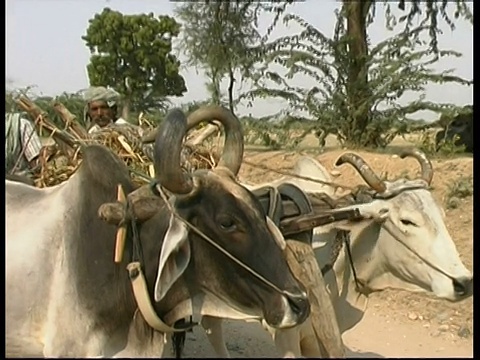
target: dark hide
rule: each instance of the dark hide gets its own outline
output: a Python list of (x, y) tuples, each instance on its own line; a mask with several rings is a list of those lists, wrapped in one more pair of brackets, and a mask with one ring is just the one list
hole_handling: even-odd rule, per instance
[(34, 186), (35, 186), (35, 184), (33, 180), (30, 177), (22, 175), (14, 174), (6, 174), (5, 177), (6, 180), (8, 180), (22, 183), (27, 185)]
[[(83, 161), (75, 177), (78, 184), (76, 191), (80, 199), (72, 212), (65, 217), (72, 235), (66, 246), (67, 260), (75, 277), (74, 282), (81, 306), (97, 320), (94, 326), (103, 329), (114, 336), (125, 337), (136, 308), (125, 266), (131, 261), (132, 251), (131, 232), (127, 238), (123, 261), (120, 265), (113, 262), (116, 227), (98, 219), (97, 211), (101, 204), (116, 201), (117, 184), (121, 184), (127, 194), (134, 190), (126, 166), (104, 146), (93, 145), (83, 149)], [(265, 225), (265, 215), (259, 202), (250, 192), (235, 183), (242, 195), (241, 200), (233, 196), (214, 175), (201, 175), (202, 185), (196, 195), (178, 202), (177, 207), (180, 214), (217, 242), (224, 248), (279, 287), (294, 294), (299, 294), (298, 284), (291, 273), (280, 248)], [(156, 215), (139, 226), (141, 245), (143, 249), (144, 269), (152, 303), (160, 317), (202, 289), (212, 292), (229, 303), (250, 308), (262, 309), (266, 318), (273, 322), (281, 320), (275, 311), (280, 308), (281, 297), (238, 265), (234, 263), (204, 240), (191, 233), (189, 238), (192, 250), (192, 257), (188, 267), (159, 304), (153, 301), (154, 287), (160, 253), (170, 214), (163, 206)], [(225, 230), (219, 225), (232, 220), (237, 228)], [(299, 304), (306, 319), (309, 309), (308, 302)], [(121, 344), (111, 344), (111, 348), (118, 350)]]
[[(132, 259), (132, 233), (130, 227), (127, 236), (122, 264), (115, 264), (113, 260), (115, 245), (116, 227), (105, 222), (98, 217), (97, 210), (102, 204), (116, 202), (117, 185), (121, 184), (127, 195), (135, 189), (125, 165), (120, 159), (105, 147), (96, 145), (83, 148), (83, 161), (77, 172), (76, 176), (79, 186), (76, 190), (81, 196), (68, 220), (70, 224), (70, 230), (74, 235), (71, 242), (66, 245), (67, 260), (71, 265), (79, 299), (85, 310), (90, 312), (96, 320), (95, 326), (111, 334), (113, 338), (123, 339), (122, 343), (110, 343), (108, 347), (117, 352), (122, 348), (137, 306), (133, 294), (126, 267)], [(163, 238), (168, 227), (168, 212), (162, 208), (157, 215), (144, 225), (152, 231), (140, 235), (143, 252), (147, 261), (145, 272), (153, 305), (153, 289)], [(137, 316), (135, 326), (140, 334), (152, 334), (153, 330), (144, 321), (142, 317)], [(138, 330), (142, 323), (144, 327), (143, 331)], [(114, 354), (104, 354), (109, 357)], [(185, 299), (189, 295), (185, 292)]]
[[(296, 284), (291, 274), (283, 271), (288, 266), (281, 250), (265, 226), (265, 215), (259, 202), (250, 192), (244, 189), (244, 197), (241, 202), (217, 183), (208, 181), (208, 176), (202, 182), (202, 187), (194, 197), (178, 202), (177, 209), (180, 215), (208, 235), (230, 253), (234, 254), (246, 264), (277, 285)], [(172, 309), (179, 301), (197, 293), (202, 289), (213, 293), (231, 303), (233, 298), (240, 307), (255, 308), (261, 305), (268, 316), (269, 308), (278, 308), (280, 299), (278, 295), (272, 296), (270, 289), (197, 235), (190, 232), (190, 242), (192, 249), (192, 256), (189, 266), (182, 277), (167, 294), (166, 298), (155, 307), (160, 314)], [(162, 212), (143, 224), (141, 234), (142, 240), (154, 238), (162, 239), (168, 222), (168, 217)], [(153, 294), (154, 279), (147, 278), (157, 270), (159, 252), (144, 251), (147, 279), (150, 293)], [(226, 214), (236, 225), (237, 229), (231, 232), (223, 230), (219, 224), (223, 221)], [(298, 293), (299, 287), (285, 288), (285, 290)], [(262, 299), (268, 299), (268, 304), (263, 303)], [(256, 239), (262, 239), (262, 241), (252, 241)], [(265, 253), (269, 255), (265, 260)]]
[(436, 140), (437, 148), (439, 147), (441, 141), (452, 141), (455, 135), (458, 135), (458, 139), (455, 141), (455, 145), (460, 146), (465, 146), (466, 153), (467, 152), (473, 153), (473, 111), (468, 112), (457, 115), (451, 123), (443, 130), (439, 131), (436, 135)]
[(75, 189), (80, 196), (73, 212), (68, 219), (70, 231), (74, 235), (71, 242), (65, 244), (66, 248), (67, 259), (75, 276), (75, 282), (80, 302), (86, 311), (92, 312), (96, 320), (96, 326), (112, 334), (118, 331), (124, 332), (125, 338), (136, 307), (126, 269), (127, 264), (131, 256), (131, 241), (127, 238), (123, 264), (116, 264), (112, 261), (115, 244), (116, 227), (108, 224), (97, 217), (97, 210), (103, 203), (116, 201), (116, 194), (117, 184), (121, 184), (126, 194), (134, 190), (127, 167), (113, 153), (103, 146), (93, 145), (82, 149), (83, 159), (76, 175), (79, 187)]

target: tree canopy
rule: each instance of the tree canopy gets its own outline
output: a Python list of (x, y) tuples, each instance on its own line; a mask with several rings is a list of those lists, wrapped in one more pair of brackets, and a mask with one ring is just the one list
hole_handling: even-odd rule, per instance
[(113, 88), (123, 95), (127, 106), (131, 106), (132, 110), (143, 111), (153, 108), (163, 107), (166, 96), (181, 96), (187, 91), (184, 78), (178, 73), (180, 64), (176, 56), (172, 54), (172, 39), (178, 36), (181, 27), (173, 17), (162, 15), (155, 17), (153, 13), (148, 14), (128, 15), (106, 8), (100, 13), (91, 18), (86, 33), (82, 38), (91, 52), (90, 63), (86, 66), (91, 86), (108, 86)]
[[(374, 46), (369, 43), (368, 26), (374, 21), (375, 1), (362, 0), (354, 2), (343, 1), (336, 12), (337, 19), (333, 37), (329, 37), (298, 16), (290, 14), (284, 16), (284, 22), (295, 22), (303, 28), (300, 33), (283, 37), (260, 45), (256, 50), (265, 61), (251, 78), (254, 82), (254, 90), (242, 96), (251, 99), (258, 97), (280, 97), (289, 101), (290, 111), (303, 112), (309, 116), (297, 118), (312, 120), (308, 123), (320, 135), (335, 133), (340, 141), (355, 146), (386, 146), (403, 127), (398, 125), (409, 121), (408, 115), (421, 110), (430, 110), (442, 113), (456, 112), (454, 104), (436, 104), (425, 99), (426, 85), (430, 83), (455, 83), (471, 85), (472, 81), (455, 76), (450, 70), (435, 73), (429, 66), (444, 56), (462, 56), (457, 52), (439, 49), (432, 31), (439, 32), (435, 16), (440, 15), (448, 22), (445, 3), (425, 6), (428, 16), (422, 20), (418, 26), (412, 27), (413, 16), (421, 16), (421, 5), (416, 1), (407, 15), (400, 17), (397, 22), (405, 22), (405, 28), (398, 33)], [(306, 75), (316, 81), (312, 88), (292, 86), (290, 80), (298, 74)], [(406, 92), (418, 92), (418, 98), (402, 106), (398, 101)], [(385, 14), (388, 27), (398, 20), (391, 13), (390, 4), (386, 3)], [(458, 12), (468, 19), (468, 6), (466, 11), (464, 1), (457, 1)], [(283, 75), (271, 69), (270, 64), (280, 65), (287, 71)], [(430, 43), (425, 42), (421, 36), (426, 31), (430, 36)]]
[(260, 5), (247, 1), (242, 2), (238, 1), (214, 2), (209, 1), (205, 2), (187, 2), (176, 7), (175, 13), (183, 21), (182, 38), (180, 45), (187, 58), (186, 64), (203, 69), (210, 80), (206, 88), (210, 92), (213, 103), (221, 104), (221, 81), (226, 75), (229, 81), (228, 90), (228, 102), (231, 110), (234, 111), (233, 87), (236, 80), (235, 71), (245, 72), (249, 65), (248, 48), (258, 41), (260, 37), (256, 28), (256, 8)]

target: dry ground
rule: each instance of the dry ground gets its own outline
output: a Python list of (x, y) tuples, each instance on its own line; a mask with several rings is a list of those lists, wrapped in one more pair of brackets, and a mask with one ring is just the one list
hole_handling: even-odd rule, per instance
[[(372, 294), (366, 316), (359, 325), (343, 336), (351, 357), (473, 357), (473, 298), (456, 303), (435, 299), (426, 295), (393, 290)], [(446, 209), (445, 198), (449, 191), (449, 186), (459, 178), (473, 175), (473, 158), (467, 155), (448, 159), (432, 159), (435, 172), (432, 184), (434, 196), (446, 211), (446, 224), (464, 262), (469, 269), (473, 269), (473, 196), (459, 200), (459, 206), (455, 209)], [(236, 357), (275, 357), (276, 353), (272, 341), (259, 325), (230, 320), (225, 326), (226, 341), (232, 355)], [(245, 159), (257, 164), (262, 164), (274, 169), (289, 170), (301, 154), (308, 154), (314, 156), (329, 170), (333, 170), (333, 165), (338, 156), (345, 151), (338, 148), (333, 139), (328, 139), (326, 151), (311, 150), (315, 143), (313, 139), (307, 139), (303, 146), (303, 150), (293, 152), (285, 151), (246, 150)], [(403, 139), (396, 139), (390, 148), (384, 153), (358, 152), (378, 173), (386, 174), (389, 179), (408, 174), (412, 177), (418, 175), (419, 165), (415, 160), (407, 158), (403, 160), (393, 155), (400, 147), (413, 145)], [(201, 329), (195, 329), (194, 334), (189, 334), (186, 346), (186, 356), (197, 357), (208, 357), (214, 355)], [(240, 179), (253, 183), (259, 183), (274, 179), (281, 175), (246, 165), (242, 165)], [(362, 183), (360, 176), (348, 165), (336, 169), (340, 174), (334, 178), (335, 182), (351, 186)]]

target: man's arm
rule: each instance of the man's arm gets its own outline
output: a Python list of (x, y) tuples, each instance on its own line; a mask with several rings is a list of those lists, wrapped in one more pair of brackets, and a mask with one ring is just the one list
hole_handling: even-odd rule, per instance
[(21, 139), (22, 147), (24, 150), (24, 155), (27, 160), (32, 170), (38, 165), (38, 158), (42, 149), (42, 145), (39, 137), (36, 132), (35, 128), (29, 120), (21, 118), (20, 128), (21, 132)]

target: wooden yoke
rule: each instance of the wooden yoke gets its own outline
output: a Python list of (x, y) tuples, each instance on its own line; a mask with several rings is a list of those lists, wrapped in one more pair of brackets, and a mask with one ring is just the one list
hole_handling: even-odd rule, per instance
[(311, 313), (309, 319), (297, 330), (301, 332), (300, 344), (302, 356), (306, 357), (339, 358), (346, 358), (345, 351), (340, 331), (338, 325), (334, 309), (323, 278), (311, 246), (302, 242), (286, 239), (287, 246), (285, 252), (286, 258), (291, 270), (296, 278), (300, 282), (305, 286), (311, 306)]
[[(124, 250), (127, 231), (127, 223), (120, 223), (116, 235), (115, 252), (114, 259), (115, 263), (119, 263), (122, 261)], [(117, 189), (117, 202), (126, 206), (127, 200), (125, 193), (121, 184), (118, 184)]]

